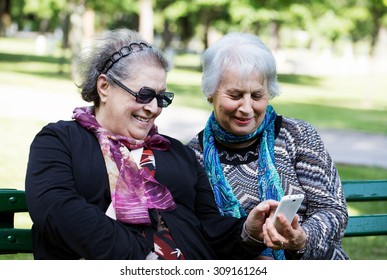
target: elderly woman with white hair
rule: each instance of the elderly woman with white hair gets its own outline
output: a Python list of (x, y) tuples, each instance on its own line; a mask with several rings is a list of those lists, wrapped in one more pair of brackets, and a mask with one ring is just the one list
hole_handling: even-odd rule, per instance
[(267, 247), (260, 258), (268, 259), (349, 259), (341, 246), (341, 240), (344, 234), (348, 219), (347, 208), (338, 172), (323, 142), (314, 127), (305, 121), (278, 115), (268, 101), (279, 95), (280, 89), (277, 76), (275, 59), (268, 47), (255, 35), (243, 33), (230, 33), (208, 48), (202, 56), (203, 71), (202, 90), (213, 109), (205, 127), (187, 145), (194, 150), (199, 161), (204, 167), (211, 184), (220, 213), (225, 216), (242, 217), (248, 215), (256, 205), (267, 200), (280, 200), (283, 196), (291, 194), (304, 194), (304, 199), (293, 221), (289, 223), (283, 215), (278, 218), (283, 230), (277, 230), (270, 217), (273, 213), (268, 214), (264, 223), (260, 240)]

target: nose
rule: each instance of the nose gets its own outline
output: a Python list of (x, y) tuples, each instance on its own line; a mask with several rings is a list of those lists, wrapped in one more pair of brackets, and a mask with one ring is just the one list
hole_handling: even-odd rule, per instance
[(251, 98), (250, 94), (246, 94), (242, 96), (244, 97), (240, 99), (240, 106), (238, 108), (240, 111), (247, 114), (252, 112), (253, 110), (253, 104), (254, 100)]
[(152, 99), (153, 100), (146, 104), (145, 103), (144, 109), (154, 114), (158, 112), (159, 109), (156, 97)]

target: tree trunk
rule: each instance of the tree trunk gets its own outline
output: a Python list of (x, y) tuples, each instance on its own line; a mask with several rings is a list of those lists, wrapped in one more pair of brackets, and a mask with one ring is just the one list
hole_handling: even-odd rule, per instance
[(379, 16), (374, 14), (373, 17), (373, 29), (371, 33), (371, 38), (369, 54), (370, 56), (374, 56), (375, 48), (376, 45), (378, 40), (378, 36), (381, 28), (381, 22), (380, 18), (375, 18), (375, 17)]
[(10, 5), (10, 0), (2, 0), (0, 3), (0, 36), (5, 36), (7, 28), (11, 25)]
[(77, 70), (77, 66), (75, 56), (80, 53), (84, 37), (84, 33), (83, 18), (85, 11), (85, 6), (83, 0), (79, 3), (74, 4), (69, 12), (71, 13), (70, 20), (70, 24), (69, 41), (71, 49), (71, 75), (72, 79), (76, 79)]
[(270, 24), (270, 31), (272, 35), (271, 44), (270, 42), (271, 47), (274, 52), (279, 50), (281, 46), (280, 43), (280, 38), (279, 31), (280, 33), (281, 24), (278, 22), (274, 22)]
[(143, 38), (147, 41), (152, 44), (154, 39), (154, 18), (153, 11), (152, 0), (139, 0), (139, 5), (140, 9), (139, 14), (139, 32)]
[(165, 20), (164, 23), (164, 29), (162, 35), (163, 41), (162, 39), (161, 45), (161, 49), (164, 50), (168, 49), (169, 48), (173, 38), (173, 35), (171, 31), (170, 30), (170, 24), (168, 20)]

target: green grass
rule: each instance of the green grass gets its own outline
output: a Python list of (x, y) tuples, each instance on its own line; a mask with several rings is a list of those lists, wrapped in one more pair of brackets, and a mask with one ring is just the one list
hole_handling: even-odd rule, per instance
[(42, 127), (43, 123), (24, 119), (16, 119), (0, 117), (0, 125), (3, 130), (7, 132), (5, 137), (0, 138), (1, 155), (0, 162), (2, 167), (0, 170), (0, 187), (7, 188), (5, 187), (11, 188), (24, 189), (24, 184), (25, 172), (28, 158), (29, 146), (35, 135)]
[[(387, 79), (377, 75), (370, 77), (351, 77), (347, 76), (333, 77), (318, 77), (303, 75), (297, 75), (279, 74), (279, 80), (282, 86), (282, 95), (272, 101), (278, 113), (306, 120), (318, 127), (325, 128), (346, 129), (387, 134), (387, 99), (384, 92), (387, 87)], [(60, 51), (56, 51), (53, 56), (39, 56), (34, 53), (34, 42), (30, 39), (16, 39), (0, 38), (0, 83), (4, 85), (19, 86), (20, 90), (33, 93), (39, 91), (47, 92), (56, 96), (59, 104), (67, 94), (74, 93), (75, 87), (70, 77), (67, 55), (62, 60)], [(29, 146), (34, 136), (45, 123), (29, 119), (0, 116), (0, 126), (3, 132), (0, 142), (1, 155), (0, 160), (0, 187), (24, 188), (24, 180)], [(175, 68), (168, 74), (168, 88), (176, 93), (174, 106), (187, 106), (207, 110), (211, 109), (201, 92), (200, 85), (201, 77), (199, 56), (191, 54), (183, 54), (177, 56), (175, 60)], [(385, 236), (380, 237), (361, 237), (345, 238), (342, 243), (345, 249), (353, 259), (387, 259), (387, 241)], [(342, 179), (387, 179), (387, 170), (378, 168), (338, 165), (338, 169)], [(383, 203), (357, 203), (349, 205), (349, 213), (387, 213), (387, 205)], [(32, 259), (31, 254), (19, 254), (17, 255), (0, 256), (0, 259), (8, 258), (15, 259)], [(17, 221), (21, 226), (29, 227), (31, 223), (28, 216), (22, 214)], [(4, 99), (9, 93), (2, 90), (0, 94)]]

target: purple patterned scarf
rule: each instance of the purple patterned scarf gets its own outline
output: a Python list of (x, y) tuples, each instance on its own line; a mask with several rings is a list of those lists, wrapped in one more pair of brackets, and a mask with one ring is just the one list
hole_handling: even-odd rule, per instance
[(116, 135), (101, 127), (94, 115), (94, 106), (75, 108), (73, 117), (81, 126), (95, 134), (100, 144), (109, 177), (110, 188), (112, 201), (116, 214), (117, 220), (125, 223), (136, 224), (151, 224), (148, 209), (152, 208), (161, 209), (168, 211), (175, 209), (176, 205), (171, 194), (167, 188), (156, 181), (145, 169), (139, 168), (132, 158), (129, 150), (145, 147), (149, 149), (164, 151), (170, 149), (170, 141), (158, 134), (156, 125), (152, 128), (145, 140), (137, 140), (126, 137), (120, 135)]

